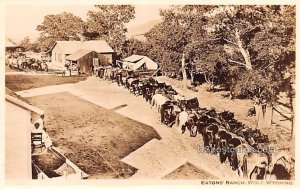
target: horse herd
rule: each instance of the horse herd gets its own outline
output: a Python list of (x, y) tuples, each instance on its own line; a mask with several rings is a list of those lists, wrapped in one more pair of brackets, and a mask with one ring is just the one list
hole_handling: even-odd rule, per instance
[(213, 108), (209, 109), (205, 108), (200, 108), (197, 97), (188, 99), (174, 90), (171, 85), (159, 82), (152, 77), (143, 76), (139, 75), (132, 71), (123, 70), (118, 68), (105, 67), (93, 71), (100, 79), (109, 80), (113, 82), (117, 82), (118, 86), (123, 86), (128, 89), (131, 93), (137, 96), (141, 95), (160, 116), (160, 122), (168, 126), (177, 128), (182, 134), (189, 130), (190, 137), (195, 137), (199, 134), (202, 135), (204, 145), (202, 149), (202, 152), (218, 155), (221, 163), (229, 163), (232, 169), (240, 176), (250, 179), (265, 179), (269, 178), (276, 179), (290, 179), (293, 171), (294, 159), (290, 156), (289, 149), (276, 149), (266, 145), (270, 142), (267, 135), (262, 134), (259, 129), (253, 129), (246, 126), (234, 118), (234, 113), (228, 111), (218, 112)]
[(44, 61), (33, 58), (30, 58), (22, 56), (8, 56), (6, 60), (10, 69), (16, 69), (22, 71), (43, 71), (48, 72), (48, 66)]

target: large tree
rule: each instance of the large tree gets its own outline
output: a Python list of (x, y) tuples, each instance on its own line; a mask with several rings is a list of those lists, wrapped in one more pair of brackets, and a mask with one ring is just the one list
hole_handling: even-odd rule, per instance
[[(214, 85), (219, 84), (230, 90), (231, 97), (251, 97), (255, 96), (261, 100), (265, 101), (272, 106), (278, 102), (279, 93), (283, 91), (287, 93), (291, 100), (289, 106), (292, 108), (294, 92), (295, 44), (295, 6), (220, 6), (216, 7), (212, 6), (177, 6), (168, 10), (162, 11), (163, 21), (152, 29), (147, 36), (149, 40), (159, 48), (165, 51), (161, 54), (169, 53), (176, 54), (181, 53), (185, 53), (187, 62), (193, 65), (192, 68), (205, 74), (207, 81)], [(180, 63), (180, 57), (172, 63), (175, 67)]]
[[(202, 27), (203, 23), (205, 23), (205, 20), (203, 20), (203, 14), (208, 11), (214, 8), (214, 6), (194, 6), (189, 5), (185, 6), (174, 6), (169, 9), (160, 11), (160, 13), (163, 19), (162, 22), (157, 25), (151, 30), (146, 34), (147, 40), (155, 47), (152, 49), (158, 49), (161, 53), (162, 66), (163, 71), (167, 71), (172, 70), (173, 72), (172, 66), (177, 71), (181, 71), (184, 80), (183, 83), (185, 86), (186, 72), (186, 68), (189, 64), (189, 68), (193, 68), (195, 66), (191, 66), (192, 61), (195, 57), (195, 51), (193, 51), (194, 44), (198, 43), (202, 41), (205, 35), (205, 33)], [(193, 70), (189, 69), (192, 77)]]
[(44, 22), (43, 20), (42, 24), (38, 25), (36, 29), (41, 32), (40, 36), (38, 40), (41, 44), (40, 48), (42, 49), (40, 50), (47, 50), (58, 40), (80, 40), (80, 38), (84, 32), (84, 27), (85, 25), (81, 18), (72, 14), (73, 13), (71, 13), (64, 12), (59, 14), (53, 15), (48, 15), (44, 17)]
[[(225, 6), (220, 8), (220, 12), (215, 15), (210, 17), (210, 28), (212, 28), (211, 34), (222, 39), (220, 45), (225, 45), (231, 49), (231, 53), (222, 54), (226, 59), (227, 74), (229, 78), (227, 83), (234, 95), (256, 94), (258, 98), (264, 98), (269, 103), (273, 103), (277, 101), (277, 96), (280, 90), (286, 74), (290, 67), (293, 67), (295, 58), (294, 54), (295, 50), (295, 7), (291, 6)], [(233, 65), (242, 66), (238, 69), (238, 73), (231, 74), (230, 69)]]
[(20, 46), (22, 46), (25, 50), (26, 51), (30, 51), (39, 52), (38, 42), (36, 41), (32, 42), (28, 36), (27, 36), (21, 41)]
[(95, 5), (97, 11), (89, 11), (88, 13), (87, 26), (85, 34), (87, 36), (91, 36), (94, 38), (98, 37), (106, 40), (114, 49), (117, 53), (121, 54), (123, 45), (126, 40), (126, 35), (127, 29), (125, 24), (129, 22), (134, 18), (135, 12), (134, 6), (130, 5)]
[(27, 36), (21, 41), (20, 46), (22, 46), (25, 50), (26, 51), (32, 50), (31, 49), (31, 42), (29, 36)]

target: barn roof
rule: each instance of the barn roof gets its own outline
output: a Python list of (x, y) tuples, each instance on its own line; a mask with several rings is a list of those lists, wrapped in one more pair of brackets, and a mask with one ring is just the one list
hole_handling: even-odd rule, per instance
[(91, 50), (95, 51), (99, 53), (110, 53), (115, 51), (110, 47), (106, 41), (102, 40), (92, 40), (90, 41), (57, 41), (50, 51), (56, 46), (63, 52), (66, 54), (70, 54), (80, 49), (84, 49)]
[(106, 41), (102, 40), (93, 40), (89, 41), (84, 41), (81, 47), (81, 48), (86, 49), (93, 50), (99, 53), (101, 52), (105, 52), (109, 53), (110, 52), (114, 52), (114, 50), (110, 47)]
[(57, 47), (66, 54), (70, 54), (74, 52), (79, 49), (79, 45), (80, 46), (82, 42), (80, 41), (57, 41), (56, 44), (52, 47), (54, 48), (54, 46), (58, 46)]
[(91, 52), (92, 52), (92, 50), (84, 49), (80, 49), (78, 50), (66, 57), (66, 60), (69, 60), (76, 61), (87, 54)]

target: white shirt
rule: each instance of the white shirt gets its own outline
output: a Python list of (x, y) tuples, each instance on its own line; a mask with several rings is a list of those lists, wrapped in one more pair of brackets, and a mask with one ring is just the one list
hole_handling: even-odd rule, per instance
[(36, 120), (34, 124), (37, 123), (39, 123), (39, 125), (38, 129), (44, 129), (44, 122), (42, 118), (40, 118)]

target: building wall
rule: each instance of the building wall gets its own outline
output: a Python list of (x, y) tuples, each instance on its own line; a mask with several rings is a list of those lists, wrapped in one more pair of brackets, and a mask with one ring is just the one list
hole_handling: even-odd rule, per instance
[(52, 62), (53, 64), (57, 64), (58, 62), (58, 54), (61, 53), (61, 52), (57, 45), (53, 48), (52, 53), (52, 58), (51, 56)]
[[(64, 52), (62, 52), (60, 48), (56, 45), (52, 50), (52, 55), (51, 60), (52, 64), (57, 65), (61, 65), (63, 66), (66, 62), (66, 61), (65, 57), (69, 55), (70, 54), (64, 54)], [(108, 59), (108, 63), (111, 64), (115, 63), (115, 59), (116, 59), (114, 51), (113, 53), (111, 52), (107, 52), (109, 53), (103, 52), (105, 53), (98, 53), (104, 56)], [(105, 64), (106, 66), (106, 63)]]
[(31, 115), (29, 110), (26, 110), (12, 103), (6, 101), (6, 116), (5, 139), (5, 179), (8, 180), (26, 180), (32, 178), (31, 169), (31, 140), (30, 123)]
[(65, 56), (64, 52), (62, 52), (58, 46), (55, 46), (52, 51), (52, 55), (51, 59), (53, 64), (59, 64), (63, 65), (65, 64), (65, 60), (66, 54)]
[(110, 64), (115, 63), (115, 55), (114, 54), (116, 53), (99, 53), (102, 55), (108, 58), (108, 60)]
[(97, 58), (97, 53), (93, 51), (89, 53), (84, 56), (77, 61), (77, 65), (80, 67), (80, 71), (86, 73), (86, 74), (90, 74), (90, 68), (93, 64), (93, 58)]
[(90, 71), (92, 64), (93, 66), (93, 58), (98, 58), (99, 65), (103, 66), (107, 66), (112, 63), (111, 62), (112, 55), (106, 54), (106, 56), (102, 54), (99, 54), (94, 51), (92, 51), (78, 60), (77, 63), (80, 68), (80, 71), (86, 73), (86, 74), (90, 74), (91, 70)]

